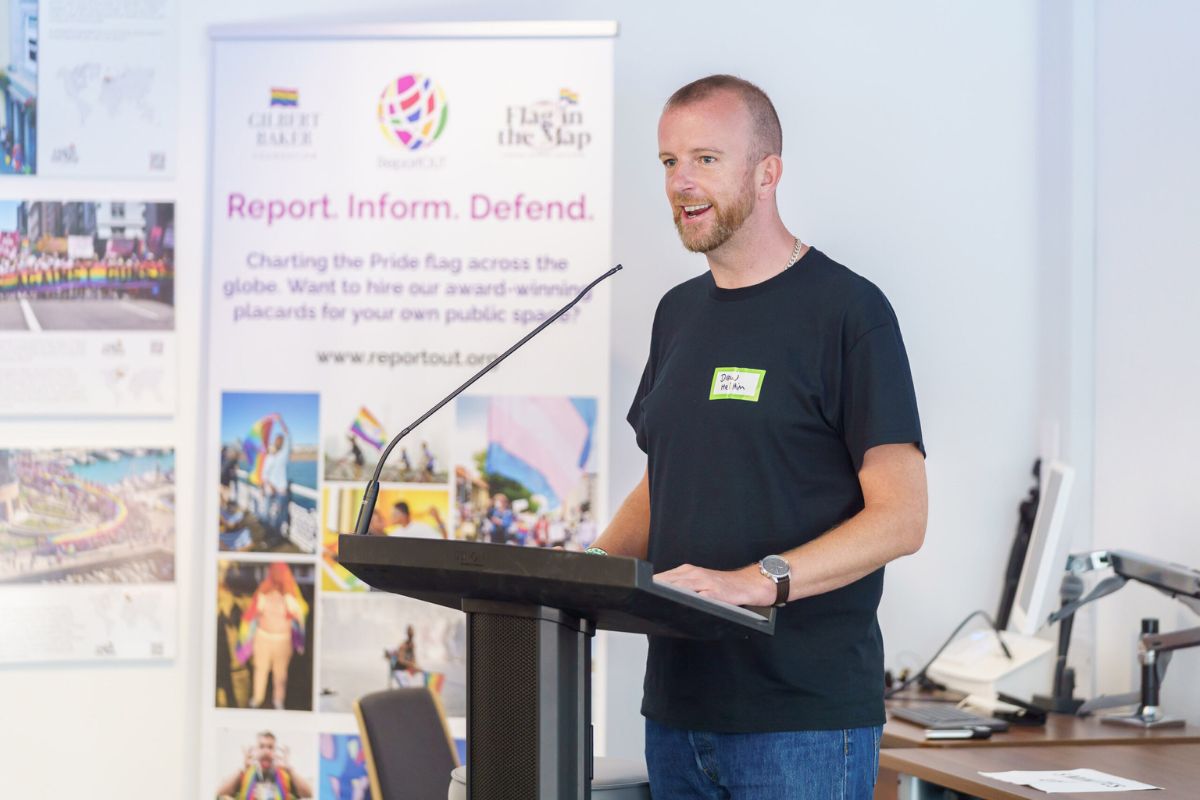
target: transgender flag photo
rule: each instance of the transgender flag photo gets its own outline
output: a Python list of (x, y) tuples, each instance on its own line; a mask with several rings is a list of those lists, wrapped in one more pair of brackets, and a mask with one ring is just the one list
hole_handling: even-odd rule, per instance
[(594, 458), (597, 405), (595, 398), (510, 396), (461, 397), (456, 404), (455, 539), (524, 546), (561, 547), (574, 550), (586, 548), (597, 535), (594, 511), (596, 484)]

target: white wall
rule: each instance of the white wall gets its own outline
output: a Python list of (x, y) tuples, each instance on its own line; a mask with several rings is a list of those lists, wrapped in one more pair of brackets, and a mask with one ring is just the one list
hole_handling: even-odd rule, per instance
[[(92, 797), (195, 796), (199, 634), (208, 630), (197, 579), (201, 565), (196, 498), (201, 354), (199, 331), (208, 89), (205, 26), (242, 20), (335, 17), (341, 21), (373, 20), (590, 18), (619, 20), (616, 60), (615, 256), (629, 268), (614, 283), (612, 507), (637, 480), (645, 463), (622, 419), (647, 351), (650, 319), (660, 293), (705, 267), (679, 247), (663, 201), (654, 127), (663, 100), (680, 84), (713, 71), (733, 71), (760, 83), (775, 99), (784, 122), (786, 172), (781, 195), (785, 219), (798, 235), (882, 286), (899, 314), (914, 369), (930, 457), (931, 516), (923, 552), (890, 568), (881, 613), (889, 665), (917, 665), (970, 609), (994, 610), (1018, 502), (1028, 487), (1027, 470), (1039, 446), (1038, 293), (1045, 255), (1037, 215), (1039, 12), (1033, 0), (984, 6), (951, 2), (824, 2), (749, 4), (737, 15), (726, 2), (482, 2), (409, 3), (260, 0), (252, 3), (181, 3), (180, 173), (165, 193), (177, 195), (181, 407), (177, 427), (180, 469), (179, 580), (184, 599), (181, 659), (170, 667), (0, 670), (0, 754), (20, 756), (0, 769), (0, 797), (74, 793)], [(608, 753), (635, 756), (641, 751), (640, 692), (642, 642), (617, 636), (609, 648)], [(159, 188), (134, 185), (130, 197)]]
[[(1070, 553), (1092, 549), (1092, 512), (1095, 358), (1094, 354), (1095, 166), (1094, 152), (1095, 18), (1091, 0), (1073, 0), (1066, 2), (1041, 4), (1038, 9), (1037, 124), (1036, 167), (1038, 187), (1035, 211), (1038, 229), (1037, 342), (1037, 372), (1039, 453), (1044, 459), (1061, 461), (1075, 468), (1075, 481), (1067, 508), (1065, 524)], [(1094, 685), (1094, 609), (1084, 608), (1075, 621), (1070, 655), (1080, 694), (1086, 696)]]
[[(1200, 294), (1200, 267), (1194, 239), (1200, 212), (1200, 158), (1196, 155), (1200, 134), (1200, 50), (1200, 6), (1183, 0), (1145, 4), (1102, 2), (1097, 6), (1096, 279), (1096, 439), (1095, 546), (1119, 548), (1200, 568), (1200, 497), (1196, 456), (1200, 450), (1200, 321), (1196, 307)], [(1099, 687), (1110, 694), (1137, 687), (1134, 641), (1143, 616), (1159, 617), (1162, 631), (1195, 626), (1200, 619), (1182, 605), (1138, 584), (1121, 589), (1120, 598), (1097, 603), (1097, 656)], [(1200, 650), (1177, 652), (1164, 686), (1164, 706), (1174, 715), (1200, 722), (1200, 692), (1195, 677), (1200, 668)]]
[[(617, 50), (618, 103), (616, 256), (637, 269), (616, 285), (614, 303), (626, 315), (614, 321), (614, 493), (633, 485), (644, 463), (622, 420), (647, 351), (649, 318), (662, 291), (703, 269), (703, 261), (682, 251), (669, 224), (654, 154), (654, 122), (665, 98), (683, 82), (712, 71), (733, 71), (760, 83), (774, 99), (783, 121), (785, 174), (780, 196), (784, 218), (800, 236), (881, 285), (897, 309), (912, 361), (930, 458), (931, 516), (925, 550), (889, 568), (881, 614), (888, 664), (917, 666), (969, 610), (996, 607), (1003, 567), (1037, 442), (1036, 365), (1037, 221), (1031, 210), (1035, 195), (1035, 10), (1031, 3), (968, 7), (960, 4), (794, 4), (768, 25), (762, 16), (729, 17), (726, 4), (703, 2), (680, 7), (618, 5), (622, 28)], [(609, 663), (609, 749), (611, 754), (640, 754), (641, 642), (616, 640)]]

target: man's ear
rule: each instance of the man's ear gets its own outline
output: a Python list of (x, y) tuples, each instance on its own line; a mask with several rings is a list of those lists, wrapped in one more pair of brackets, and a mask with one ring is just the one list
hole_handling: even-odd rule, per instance
[(756, 188), (760, 199), (764, 199), (775, 192), (782, 176), (783, 167), (781, 158), (777, 155), (768, 155), (759, 162), (755, 169)]

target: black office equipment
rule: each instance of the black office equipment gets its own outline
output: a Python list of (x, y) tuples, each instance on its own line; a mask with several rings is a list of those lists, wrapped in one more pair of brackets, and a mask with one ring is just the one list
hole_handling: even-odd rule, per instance
[(775, 609), (747, 610), (655, 582), (651, 565), (637, 559), (498, 545), (342, 534), (339, 538), (340, 564), (373, 587), (467, 612), (468, 800), (585, 800), (589, 797), (592, 759), (590, 691), (591, 638), (598, 629), (702, 639), (773, 634)]
[(1006, 731), (1009, 726), (1005, 721), (964, 711), (958, 708), (944, 704), (931, 703), (918, 705), (899, 706), (888, 709), (893, 717), (933, 730), (985, 727), (995, 731)]
[[(1075, 669), (1067, 665), (1069, 649), (1073, 626), (1073, 614), (1060, 619), (1059, 625), (1057, 653), (1052, 689), (1049, 695), (1034, 694), (1033, 704), (1045, 711), (1075, 714), (1085, 701), (1074, 696), (1076, 685)], [(1063, 578), (1060, 588), (1060, 609), (1068, 607), (1082, 597), (1084, 586), (1082, 579), (1073, 573), (1067, 573)]]
[(1032, 469), (1034, 484), (1027, 496), (1019, 505), (1017, 526), (1006, 567), (996, 619), (996, 625), (999, 630), (1007, 628), (1031, 537), (1040, 500), (1041, 480), (1041, 458), (1035, 460)]

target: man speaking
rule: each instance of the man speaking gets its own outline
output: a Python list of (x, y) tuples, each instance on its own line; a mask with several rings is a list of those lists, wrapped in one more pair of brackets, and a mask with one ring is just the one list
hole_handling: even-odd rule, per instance
[(627, 418), (649, 463), (642, 480), (619, 509), (592, 551), (648, 558), (663, 581), (739, 605), (778, 605), (775, 636), (713, 642), (651, 637), (645, 683), (646, 753), (653, 795), (665, 798), (864, 798), (872, 797), (884, 711), (882, 641), (876, 615), (886, 563), (921, 547), (927, 508), (922, 438), (909, 365), (895, 315), (880, 289), (792, 235), (779, 216), (775, 196), (782, 174), (782, 131), (773, 104), (757, 86), (732, 76), (716, 75), (686, 85), (669, 98), (658, 125), (659, 153), (674, 221), (686, 249), (706, 254), (709, 271), (673, 288), (660, 301), (653, 324), (649, 358)]

